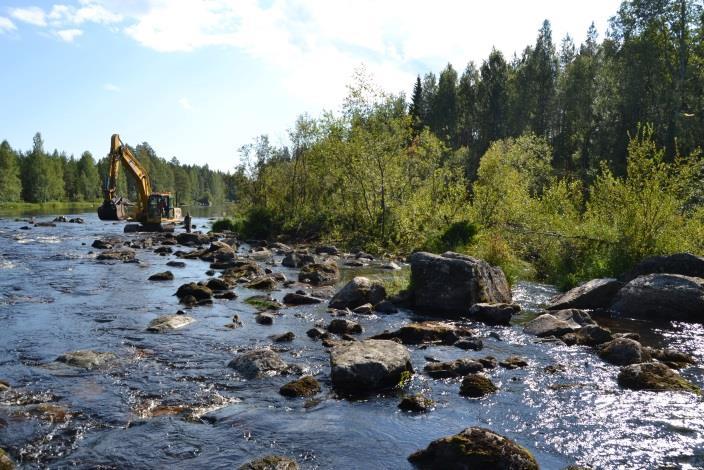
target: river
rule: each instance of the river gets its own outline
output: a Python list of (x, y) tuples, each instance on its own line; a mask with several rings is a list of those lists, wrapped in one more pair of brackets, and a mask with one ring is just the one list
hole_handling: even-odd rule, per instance
[[(340, 399), (330, 389), (328, 350), (304, 334), (317, 320), (330, 321), (324, 304), (283, 308), (271, 327), (254, 323), (255, 309), (241, 300), (257, 292), (237, 287), (238, 300), (223, 300), (189, 311), (197, 322), (168, 334), (154, 334), (144, 331), (151, 319), (180, 309), (174, 293), (182, 283), (206, 279), (207, 262), (186, 259), (186, 268), (171, 268), (177, 279), (158, 283), (146, 281), (148, 275), (165, 270), (173, 256), (159, 256), (151, 250), (138, 250), (139, 264), (97, 263), (91, 243), (98, 238), (122, 234), (123, 223), (101, 222), (93, 213), (77, 214), (87, 222), (21, 230), (28, 223), (10, 218), (0, 219), (0, 378), (13, 387), (0, 395), (0, 444), (22, 468), (232, 468), (261, 455), (275, 453), (294, 457), (303, 468), (364, 469), (368, 468), (411, 469), (406, 457), (438, 437), (456, 433), (469, 426), (483, 426), (508, 437), (529, 448), (544, 469), (558, 469), (577, 463), (595, 468), (704, 468), (704, 400), (692, 394), (622, 390), (615, 381), (619, 368), (601, 361), (590, 348), (537, 342), (517, 325), (506, 327), (477, 326), (484, 341), (484, 350), (472, 353), (450, 346), (410, 347), (415, 373), (405, 393), (424, 391), (437, 402), (434, 410), (426, 414), (411, 414), (397, 409), (401, 392), (355, 400)], [(278, 376), (246, 381), (226, 365), (240, 349), (273, 344), (269, 336), (289, 331), (296, 333), (293, 342), (275, 346), (286, 362), (299, 364), (321, 382), (323, 392), (314, 400), (284, 398), (277, 389), (292, 378)], [(528, 368), (512, 370), (497, 368), (490, 375), (500, 391), (477, 401), (460, 397), (457, 380), (434, 380), (421, 373), (427, 355), (441, 360), (488, 355), (501, 359), (516, 354), (528, 360)], [(630, 321), (610, 321), (612, 331), (639, 331), (645, 344), (677, 348), (695, 355), (699, 365), (681, 371), (685, 377), (704, 387), (704, 326), (684, 323), (653, 324)], [(84, 371), (56, 364), (57, 356), (80, 348), (111, 352), (119, 356), (116, 364), (106, 370)], [(532, 315), (556, 292), (552, 286), (523, 282), (514, 286), (514, 299), (525, 309), (518, 319)], [(395, 315), (359, 316), (367, 337), (418, 318), (403, 310)], [(295, 280), (297, 271), (282, 267), (279, 256), (273, 269)], [(243, 320), (241, 329), (224, 328), (235, 313)], [(564, 372), (546, 374), (544, 366), (564, 364)], [(358, 272), (353, 267), (342, 270), (346, 280)], [(195, 217), (198, 228), (207, 225), (207, 218)], [(364, 270), (365, 274), (386, 275), (380, 270)], [(272, 292), (278, 300), (290, 289)]]

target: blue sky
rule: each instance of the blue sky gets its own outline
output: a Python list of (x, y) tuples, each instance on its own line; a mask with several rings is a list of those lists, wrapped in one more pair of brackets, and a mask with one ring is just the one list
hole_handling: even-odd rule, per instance
[(620, 0), (569, 1), (548, 0), (440, 1), (309, 0), (105, 0), (7, 1), (0, 2), (0, 55), (4, 67), (0, 80), (0, 139), (7, 139), (14, 148), (29, 149), (35, 131), (42, 132), (47, 150), (57, 148), (77, 156), (86, 149), (99, 158), (108, 152), (110, 134), (118, 132), (130, 145), (148, 141), (161, 157), (177, 157), (181, 162), (203, 164), (226, 171), (238, 164), (238, 148), (260, 134), (268, 134), (274, 144), (286, 143), (287, 130), (299, 114), (317, 115), (324, 109), (336, 110), (340, 105), (353, 72), (362, 63), (377, 83), (387, 91), (410, 93), (415, 76), (430, 71), (438, 72), (449, 61), (460, 71), (470, 59), (480, 64), (494, 46), (509, 56), (534, 41), (543, 19), (550, 19), (556, 44), (568, 32), (579, 44), (593, 20), (602, 36)]

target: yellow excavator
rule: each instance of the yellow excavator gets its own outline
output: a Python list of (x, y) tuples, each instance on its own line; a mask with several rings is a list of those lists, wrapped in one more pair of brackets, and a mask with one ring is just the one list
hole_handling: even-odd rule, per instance
[[(122, 143), (118, 134), (113, 134), (111, 138), (111, 144), (109, 156), (109, 173), (103, 189), (104, 202), (98, 209), (98, 215), (101, 220), (135, 220), (141, 224), (140, 231), (163, 231), (162, 223), (174, 223), (181, 220), (181, 209), (176, 207), (174, 199), (170, 193), (161, 193), (153, 192), (149, 176), (145, 169), (135, 157), (128, 147)], [(136, 207), (124, 198), (116, 194), (119, 169), (122, 163), (125, 167), (127, 172), (134, 178), (138, 194)]]

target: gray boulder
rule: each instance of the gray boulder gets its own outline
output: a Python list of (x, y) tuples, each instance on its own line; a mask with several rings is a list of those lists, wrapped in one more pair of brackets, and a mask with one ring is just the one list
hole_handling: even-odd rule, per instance
[(466, 314), (472, 305), (479, 303), (511, 303), (511, 293), (506, 277), (500, 268), (491, 266), (483, 260), (451, 252), (447, 252), (442, 255), (437, 255), (425, 252), (417, 252), (410, 256), (411, 272), (411, 285), (410, 300), (415, 309), (429, 313), (456, 316)]
[(315, 263), (304, 266), (299, 273), (298, 281), (310, 284), (314, 286), (320, 286), (333, 285), (340, 280), (339, 270), (336, 263), (332, 260), (328, 260), (321, 263)]
[(524, 327), (524, 332), (530, 334), (540, 337), (553, 336), (557, 336), (558, 337), (580, 328), (580, 325), (574, 322), (558, 318), (551, 314), (547, 313), (541, 315), (526, 323)]
[(358, 276), (349, 281), (340, 291), (336, 293), (329, 303), (329, 307), (333, 308), (342, 309), (348, 308), (352, 309), (368, 303), (375, 305), (385, 299), (386, 295), (384, 286), (377, 282), (373, 282), (366, 277)]
[(606, 361), (616, 365), (627, 365), (644, 362), (650, 359), (648, 352), (644, 349), (640, 343), (634, 340), (626, 338), (617, 338), (600, 346), (599, 356)]
[(576, 338), (576, 343), (582, 345), (594, 346), (608, 342), (612, 340), (612, 335), (610, 331), (597, 325), (586, 325), (579, 329), (575, 332)]
[(77, 351), (64, 353), (55, 360), (57, 361), (73, 367), (88, 369), (95, 369), (104, 367), (108, 365), (116, 359), (116, 355), (109, 352), (101, 352), (89, 350), (81, 350)]
[(548, 310), (558, 310), (571, 308), (586, 309), (591, 309), (608, 308), (613, 300), (618, 291), (623, 285), (619, 280), (611, 278), (604, 278), (589, 281), (551, 299), (549, 305), (545, 308)]
[(366, 340), (355, 342), (344, 342), (336, 344), (330, 352), (331, 376), (333, 387), (342, 393), (356, 395), (375, 391), (392, 387), (400, 383), (405, 376), (413, 372), (408, 350), (403, 346), (393, 341), (381, 340)]
[(619, 292), (611, 306), (612, 310), (626, 317), (666, 320), (671, 321), (704, 322), (704, 279), (674, 274), (648, 274), (634, 279), (624, 286)]
[(268, 375), (274, 375), (284, 372), (288, 370), (288, 366), (280, 357), (277, 353), (269, 349), (257, 349), (242, 353), (231, 360), (227, 366), (234, 369), (247, 379), (251, 379)]
[(150, 322), (147, 328), (147, 331), (159, 333), (181, 328), (195, 321), (192, 317), (185, 315), (180, 315), (166, 315), (158, 317)]
[(472, 306), (469, 311), (469, 318), (472, 320), (482, 322), (489, 325), (509, 325), (512, 316), (520, 311), (520, 306), (513, 304), (500, 303), (496, 304), (484, 303), (479, 303)]

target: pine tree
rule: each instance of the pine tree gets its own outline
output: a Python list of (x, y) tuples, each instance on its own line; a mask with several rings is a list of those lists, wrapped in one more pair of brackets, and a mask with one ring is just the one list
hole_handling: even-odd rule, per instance
[(420, 76), (418, 75), (414, 86), (411, 103), (409, 107), (409, 114), (412, 120), (412, 125), (416, 135), (420, 132), (424, 125), (422, 113), (423, 105), (422, 85)]
[(22, 184), (20, 178), (20, 170), (17, 155), (6, 140), (0, 144), (0, 202), (15, 202), (20, 200), (22, 191)]

